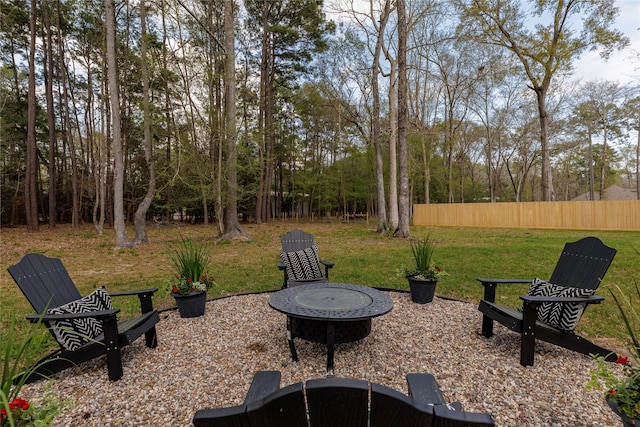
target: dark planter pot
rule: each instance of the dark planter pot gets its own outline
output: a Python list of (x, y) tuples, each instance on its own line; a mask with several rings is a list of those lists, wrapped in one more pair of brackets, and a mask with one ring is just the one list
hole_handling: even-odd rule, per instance
[(437, 281), (421, 279), (410, 276), (407, 276), (411, 292), (412, 301), (419, 304), (423, 304), (432, 302), (435, 292)]
[(631, 419), (626, 415), (622, 413), (618, 410), (618, 406), (617, 403), (610, 400), (609, 396), (606, 396), (605, 400), (614, 413), (619, 416), (621, 420), (624, 427), (640, 427), (640, 419)]
[(171, 294), (175, 299), (181, 318), (190, 318), (202, 316), (205, 312), (206, 300), (206, 292), (201, 291), (199, 292), (192, 292), (186, 295), (171, 293)]

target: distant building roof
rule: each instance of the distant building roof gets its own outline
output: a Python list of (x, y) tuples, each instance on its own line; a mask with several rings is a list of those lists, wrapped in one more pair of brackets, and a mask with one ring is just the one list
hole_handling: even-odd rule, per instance
[[(637, 192), (635, 188), (624, 188), (618, 185), (614, 185), (604, 190), (603, 200), (638, 200)], [(590, 200), (589, 193), (585, 193), (573, 199), (575, 201), (583, 201)], [(595, 200), (600, 200), (600, 196), (598, 191), (595, 191)]]

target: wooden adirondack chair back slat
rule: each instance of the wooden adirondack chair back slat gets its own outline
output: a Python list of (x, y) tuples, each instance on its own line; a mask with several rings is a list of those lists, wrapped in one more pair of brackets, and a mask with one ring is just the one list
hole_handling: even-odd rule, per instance
[(408, 427), (431, 426), (433, 419), (433, 411), (431, 406), (425, 406), (424, 411), (416, 408), (415, 403), (413, 399), (397, 391), (375, 383), (371, 383), (370, 427), (378, 427), (399, 426)]
[(312, 246), (314, 242), (313, 235), (305, 232), (301, 230), (293, 230), (281, 236), (282, 250), (284, 252), (292, 252), (302, 250), (308, 248)]
[(367, 427), (369, 407), (368, 396), (368, 382), (363, 380), (347, 379), (340, 379), (326, 380), (321, 379), (306, 381), (306, 391), (309, 416), (313, 425), (326, 426), (336, 426)]
[(586, 289), (597, 289), (601, 281), (609, 267), (616, 253), (616, 250), (606, 245), (599, 239), (595, 237), (587, 237), (576, 242), (566, 243), (559, 259), (549, 281), (551, 283), (562, 286)]
[(307, 426), (308, 424), (303, 387), (303, 383), (296, 383), (290, 385), (275, 392), (270, 395), (264, 400), (255, 402), (247, 407), (247, 415), (252, 425), (266, 425), (282, 427), (294, 427)]
[(64, 267), (60, 259), (47, 257), (40, 254), (27, 254), (15, 265), (7, 269), (23, 293), (37, 313), (41, 313), (46, 309), (57, 307), (81, 298), (81, 295)]

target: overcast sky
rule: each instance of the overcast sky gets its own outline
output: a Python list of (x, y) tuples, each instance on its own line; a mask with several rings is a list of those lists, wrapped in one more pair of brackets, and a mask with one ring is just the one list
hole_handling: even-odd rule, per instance
[(608, 61), (604, 61), (597, 52), (587, 52), (575, 64), (574, 77), (579, 80), (609, 80), (624, 83), (634, 82), (640, 85), (640, 0), (617, 0), (616, 5), (620, 10), (616, 26), (630, 38), (630, 45), (623, 51), (613, 53)]

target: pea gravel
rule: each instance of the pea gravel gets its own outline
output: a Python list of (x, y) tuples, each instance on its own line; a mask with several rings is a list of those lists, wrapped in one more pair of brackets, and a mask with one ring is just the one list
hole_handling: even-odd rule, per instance
[[(53, 426), (189, 426), (196, 409), (236, 405), (242, 402), (254, 373), (259, 370), (281, 370), (283, 385), (326, 376), (326, 346), (296, 339), (299, 361), (292, 363), (286, 339), (285, 316), (268, 307), (269, 293), (229, 297), (208, 301), (205, 316), (183, 320), (174, 309), (163, 312), (157, 328), (159, 344), (156, 349), (146, 349), (143, 338), (123, 350), (124, 377), (116, 382), (108, 382), (104, 356), (58, 374), (49, 381), (26, 385), (22, 394), (27, 398), (36, 398), (47, 385), (62, 399), (69, 398), (70, 405), (54, 421)], [(395, 306), (389, 314), (374, 319), (370, 336), (358, 342), (336, 345), (334, 375), (341, 377), (366, 379), (407, 393), (405, 375), (412, 372), (429, 372), (435, 375), (447, 401), (460, 401), (466, 411), (491, 412), (498, 426), (617, 426), (621, 424), (604, 402), (601, 391), (584, 389), (594, 362), (588, 357), (545, 343), (536, 344), (535, 366), (526, 368), (519, 365), (519, 336), (496, 324), (494, 337), (488, 340), (478, 334), (481, 320), (476, 304), (437, 298), (428, 305), (412, 304), (409, 293), (389, 292)]]

